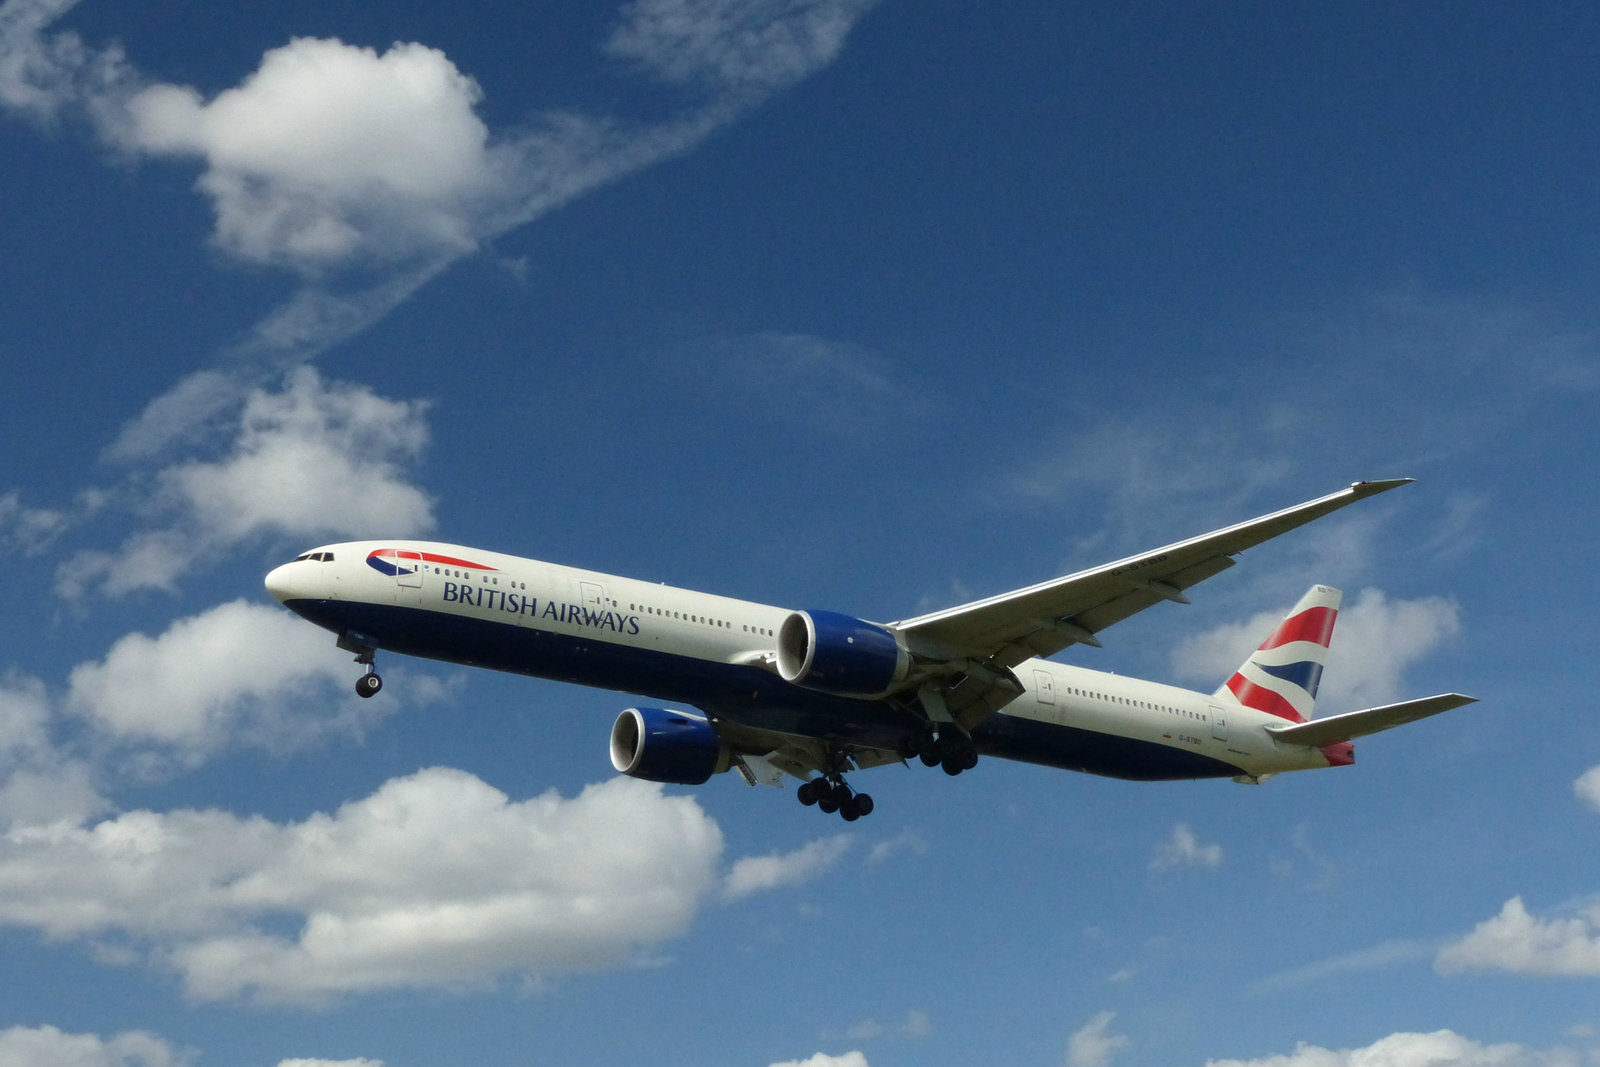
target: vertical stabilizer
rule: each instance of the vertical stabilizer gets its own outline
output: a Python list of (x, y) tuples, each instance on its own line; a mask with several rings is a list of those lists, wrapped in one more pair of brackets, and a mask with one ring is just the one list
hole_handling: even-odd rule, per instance
[(1249, 659), (1216, 692), (1217, 698), (1230, 698), (1247, 707), (1272, 714), (1294, 723), (1307, 722), (1313, 717), (1315, 700), (1342, 596), (1338, 589), (1318, 585), (1311, 588)]

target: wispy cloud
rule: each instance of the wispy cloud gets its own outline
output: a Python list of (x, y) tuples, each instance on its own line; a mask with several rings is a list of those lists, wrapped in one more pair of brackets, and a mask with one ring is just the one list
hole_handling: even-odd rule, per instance
[(1170, 838), (1156, 847), (1150, 862), (1150, 869), (1160, 871), (1183, 867), (1197, 867), (1216, 868), (1221, 864), (1223, 856), (1222, 846), (1214, 843), (1208, 844), (1201, 842), (1187, 823), (1178, 823), (1174, 827)]
[(854, 846), (854, 838), (849, 835), (837, 835), (813, 841), (791, 852), (776, 852), (763, 856), (741, 858), (734, 863), (725, 880), (724, 895), (731, 899), (738, 899), (760, 892), (802, 884), (827, 872)]
[(1071, 1036), (1064, 1062), (1065, 1067), (1109, 1067), (1116, 1055), (1132, 1043), (1127, 1036), (1110, 1030), (1116, 1014), (1109, 1011), (1102, 1011)]
[(1251, 984), (1246, 991), (1253, 996), (1268, 996), (1286, 989), (1419, 962), (1427, 959), (1437, 950), (1433, 943), (1413, 940), (1394, 940), (1315, 961), (1270, 975)]

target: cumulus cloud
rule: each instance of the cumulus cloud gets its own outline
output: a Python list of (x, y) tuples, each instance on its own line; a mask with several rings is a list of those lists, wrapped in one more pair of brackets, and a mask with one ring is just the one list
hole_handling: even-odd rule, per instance
[[(1409, 668), (1463, 633), (1460, 608), (1453, 600), (1437, 597), (1392, 601), (1381, 590), (1366, 588), (1351, 602), (1348, 597), (1339, 614), (1319, 695), (1319, 705), (1344, 710), (1393, 702), (1404, 695), (1404, 674)], [(1217, 627), (1186, 638), (1173, 650), (1173, 669), (1186, 678), (1217, 684), (1229, 675), (1279, 623), (1288, 608), (1261, 613), (1246, 620)]]
[(1547, 1067), (1577, 1067), (1579, 1059), (1567, 1050), (1534, 1050), (1511, 1044), (1483, 1045), (1446, 1029), (1430, 1033), (1396, 1033), (1361, 1048), (1333, 1050), (1302, 1043), (1291, 1053), (1249, 1060), (1207, 1060), (1207, 1067)]
[(407, 479), (408, 466), (418, 458), (429, 441), (426, 403), (382, 398), (365, 386), (325, 380), (313, 367), (292, 369), (278, 390), (255, 387), (244, 397), (231, 426), (232, 440), (221, 457), (175, 463), (158, 472), (150, 519), (166, 521), (130, 535), (116, 551), (90, 550), (76, 554), (58, 570), (57, 593), (72, 600), (94, 587), (114, 597), (145, 589), (175, 591), (181, 576), (216, 553), (257, 535), (283, 535), (302, 539), (364, 535), (379, 531), (400, 536), (426, 533), (434, 524), (431, 498)]
[(329, 697), (347, 689), (355, 674), (348, 653), (337, 650), (329, 635), (280, 609), (240, 599), (176, 621), (157, 637), (135, 632), (118, 640), (103, 659), (79, 664), (70, 674), (65, 708), (91, 723), (102, 737), (124, 745), (145, 746), (190, 763), (234, 743), (246, 742), (277, 750), (303, 746), (336, 731), (357, 732), (373, 714), (351, 691), (342, 706)]
[(219, 811), (131, 812), (88, 826), (13, 831), (0, 839), (0, 922), (59, 939), (79, 938), (116, 946), (180, 975), (190, 997), (202, 1000), (246, 998), (264, 1002), (310, 1002), (377, 989), (474, 987), (506, 974), (547, 975), (628, 965), (640, 950), (680, 936), (715, 888), (723, 838), (715, 823), (690, 798), (666, 798), (657, 786), (622, 778), (591, 786), (571, 800), (553, 792), (516, 802), (466, 772), (436, 768), (388, 782), (371, 796), (288, 825)]
[(1440, 948), (1435, 959), (1436, 970), (1446, 974), (1474, 971), (1499, 971), (1527, 975), (1577, 977), (1600, 977), (1600, 903), (1591, 903), (1570, 917), (1542, 919), (1529, 914), (1520, 895), (1507, 901), (1498, 915), (1481, 923), (1465, 936)]
[(1066, 1067), (1108, 1067), (1118, 1052), (1130, 1045), (1130, 1039), (1125, 1035), (1113, 1032), (1110, 1028), (1115, 1016), (1114, 1012), (1104, 1011), (1095, 1016), (1091, 1021), (1074, 1033), (1070, 1039), (1064, 1063)]
[(1171, 838), (1156, 847), (1150, 863), (1151, 870), (1167, 870), (1172, 868), (1197, 866), (1215, 868), (1221, 864), (1223, 852), (1219, 844), (1202, 844), (1187, 823), (1179, 823), (1174, 826)]
[(427, 444), (426, 404), (382, 399), (365, 386), (326, 381), (311, 367), (291, 371), (281, 392), (253, 391), (246, 399), (231, 454), (216, 462), (189, 462), (163, 472), (167, 492), (177, 499), (199, 529), (212, 540), (231, 544), (258, 532), (354, 534), (375, 529), (403, 533), (423, 532), (434, 524), (428, 496), (404, 480), (403, 464), (416, 458)]
[(758, 892), (801, 884), (824, 873), (837, 863), (854, 844), (854, 839), (847, 835), (838, 835), (817, 840), (791, 852), (743, 858), (735, 862), (727, 877), (724, 889), (726, 897), (737, 899)]
[(166, 1041), (148, 1033), (136, 1031), (120, 1033), (107, 1039), (94, 1034), (70, 1034), (50, 1025), (33, 1028), (17, 1026), (0, 1031), (0, 1067), (185, 1067), (193, 1058), (176, 1050)]
[(851, 1051), (837, 1056), (821, 1053), (816, 1054), (804, 1060), (792, 1060), (773, 1063), (769, 1067), (870, 1067), (864, 1054), (858, 1051)]
[(300, 38), (264, 54), (260, 67), (243, 82), (208, 101), (192, 88), (164, 84), (147, 87), (126, 101), (126, 122), (111, 132), (126, 146), (145, 153), (196, 157), (205, 163), (197, 187), (211, 199), (217, 220), (214, 238), (221, 248), (243, 260), (308, 268), (346, 260), (358, 253), (378, 259), (460, 253), (475, 246), (473, 203), (495, 183), (486, 127), (473, 111), (483, 92), (441, 52), (418, 44), (396, 44), (383, 53), (333, 40)]

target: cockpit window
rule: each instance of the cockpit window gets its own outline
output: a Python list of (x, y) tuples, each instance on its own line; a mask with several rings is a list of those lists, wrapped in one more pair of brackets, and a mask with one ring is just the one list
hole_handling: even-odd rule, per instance
[(322, 562), (334, 562), (334, 553), (330, 552), (313, 552), (302, 554), (296, 557), (293, 562), (311, 561)]

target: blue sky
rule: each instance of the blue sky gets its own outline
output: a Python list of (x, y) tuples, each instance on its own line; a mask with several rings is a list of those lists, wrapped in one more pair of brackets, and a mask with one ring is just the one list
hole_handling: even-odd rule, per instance
[[(814, 0), (521, 4), (164, 4), (7, 0), (0, 7), (0, 360), (7, 377), (0, 433), (0, 1064), (139, 1065), (558, 1063), (1255, 1065), (1600, 1064), (1600, 756), (1591, 679), (1600, 346), (1596, 99), (1600, 13), (1580, 4), (1006, 5)], [(850, 826), (724, 776), (695, 791), (613, 779), (604, 740), (627, 696), (391, 659), (380, 699), (357, 702), (347, 655), (269, 600), (260, 576), (295, 551), (338, 538), (423, 535), (774, 603), (891, 620), (1020, 586), (1307, 499), (1363, 477), (1419, 480), (1251, 553), (1191, 598), (1122, 624), (1072, 662), (1212, 689), (1312, 582), (1346, 590), (1322, 704), (1332, 710), (1457, 689), (1481, 703), (1358, 744), (1358, 765), (1243, 787), (1223, 782), (1136, 785), (990, 761), (957, 780), (902, 767), (870, 771), (878, 812)]]

